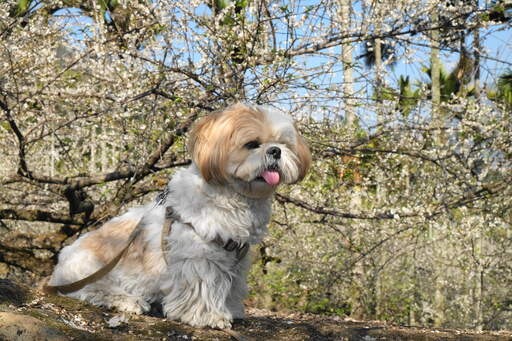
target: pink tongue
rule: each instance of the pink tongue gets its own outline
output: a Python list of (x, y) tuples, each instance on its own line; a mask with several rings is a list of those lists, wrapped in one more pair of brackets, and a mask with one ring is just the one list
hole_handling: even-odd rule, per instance
[(266, 170), (268, 171), (264, 171), (261, 175), (267, 183), (271, 185), (275, 185), (279, 183), (280, 180), (280, 176), (278, 172), (274, 171), (270, 171)]

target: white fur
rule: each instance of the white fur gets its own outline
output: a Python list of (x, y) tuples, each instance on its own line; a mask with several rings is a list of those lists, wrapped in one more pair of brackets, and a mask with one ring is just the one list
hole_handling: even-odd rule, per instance
[[(233, 319), (244, 317), (243, 299), (247, 294), (246, 276), (250, 265), (250, 257), (246, 255), (238, 260), (236, 252), (226, 250), (213, 240), (219, 237), (225, 242), (231, 239), (241, 244), (246, 243), (253, 245), (261, 241), (266, 232), (271, 213), (271, 195), (261, 197), (245, 194), (249, 191), (266, 187), (262, 193), (271, 193), (276, 188), (253, 179), (248, 182), (235, 178), (228, 184), (209, 184), (204, 180), (195, 164), (177, 171), (168, 185), (168, 194), (163, 202), (154, 202), (141, 207), (133, 208), (111, 222), (141, 221), (143, 231), (138, 238), (143, 238), (132, 245), (128, 251), (131, 258), (123, 258), (112, 271), (99, 280), (67, 296), (88, 301), (93, 304), (139, 314), (149, 311), (151, 302), (162, 302), (163, 311), (167, 318), (182, 321), (194, 326), (208, 326), (216, 328), (229, 328)], [(267, 112), (267, 116), (274, 126), (276, 139), (254, 150), (244, 166), (248, 168), (252, 178), (263, 172), (269, 161), (264, 148), (271, 146), (281, 146), (283, 156), (277, 162), (284, 182), (295, 182), (299, 174), (298, 158), (287, 146), (298, 140), (291, 120), (282, 114)], [(98, 254), (101, 250), (92, 251), (85, 246), (85, 239), (102, 241), (109, 238), (99, 237), (101, 228), (82, 236), (72, 244), (64, 248), (59, 256), (59, 261), (49, 282), (50, 285), (62, 285), (79, 280), (91, 274), (104, 265)], [(161, 245), (161, 237), (165, 211), (169, 205), (180, 218), (172, 224), (171, 232), (165, 239), (169, 253), (164, 256)], [(110, 247), (107, 240), (104, 247)]]

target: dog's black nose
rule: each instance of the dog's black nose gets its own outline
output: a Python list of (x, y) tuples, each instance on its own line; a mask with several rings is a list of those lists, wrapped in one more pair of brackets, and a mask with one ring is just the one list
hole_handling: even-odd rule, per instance
[(274, 159), (280, 159), (281, 155), (281, 149), (279, 147), (273, 146), (274, 147), (270, 147), (266, 152), (270, 155), (273, 156)]

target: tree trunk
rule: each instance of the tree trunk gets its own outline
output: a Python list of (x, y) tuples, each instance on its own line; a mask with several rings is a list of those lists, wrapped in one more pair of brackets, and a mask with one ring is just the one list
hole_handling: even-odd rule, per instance
[[(353, 85), (353, 49), (352, 42), (341, 44), (342, 53), (343, 73), (343, 85), (342, 83), (345, 113), (345, 121), (348, 126), (352, 126), (355, 120), (354, 94)], [(340, 0), (340, 8), (341, 30), (344, 32), (349, 32), (351, 25), (350, 15), (351, 9), (351, 0)]]
[[(441, 101), (440, 80), (440, 75), (439, 42), (439, 33), (437, 30), (433, 30), (431, 36), (431, 86), (432, 108), (432, 115), (433, 119), (438, 119), (439, 111), (439, 105)], [(431, 26), (438, 26), (438, 15), (435, 8), (432, 14), (432, 21)]]
[(474, 308), (475, 324), (474, 328), (479, 331), (483, 331), (483, 312), (482, 305), (483, 293), (483, 289), (484, 269), (482, 264), (483, 242), (483, 238), (482, 233), (478, 233), (475, 241), (476, 247), (474, 251), (474, 256), (476, 260), (474, 278), (474, 287), (473, 304)]
[[(477, 15), (477, 26), (474, 30), (473, 35), (473, 46), (474, 68), (474, 92), (476, 100), (479, 102), (481, 98), (480, 79), (480, 52), (481, 48), (480, 43), (479, 20), (479, 18)], [(475, 6), (478, 10), (479, 5), (478, 0), (475, 0)]]
[[(378, 113), (379, 117), (382, 113), (380, 112), (382, 100), (383, 75), (382, 54), (382, 43), (380, 38), (376, 38), (374, 44), (375, 66), (375, 90), (378, 108), (379, 112)], [(376, 31), (376, 35), (380, 34), (380, 31)]]

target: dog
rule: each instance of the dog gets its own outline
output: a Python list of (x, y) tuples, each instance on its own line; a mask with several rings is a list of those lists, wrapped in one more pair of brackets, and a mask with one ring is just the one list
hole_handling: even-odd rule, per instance
[[(99, 279), (65, 295), (105, 307), (136, 314), (148, 312), (152, 303), (160, 303), (166, 318), (183, 322), (193, 326), (229, 329), (233, 320), (245, 317), (243, 301), (248, 292), (246, 278), (250, 265), (249, 246), (262, 242), (271, 216), (271, 199), (279, 184), (293, 184), (303, 179), (311, 163), (310, 150), (289, 116), (275, 110), (244, 104), (235, 104), (222, 111), (213, 113), (198, 120), (191, 129), (188, 146), (192, 161), (191, 165), (175, 172), (164, 191), (152, 202), (144, 206), (129, 209), (126, 213), (109, 221), (97, 230), (86, 233), (70, 245), (63, 248), (48, 285), (57, 286), (78, 281), (108, 264), (127, 243), (128, 236), (137, 228), (138, 233), (116, 265)], [(169, 230), (163, 227), (169, 220)]]

